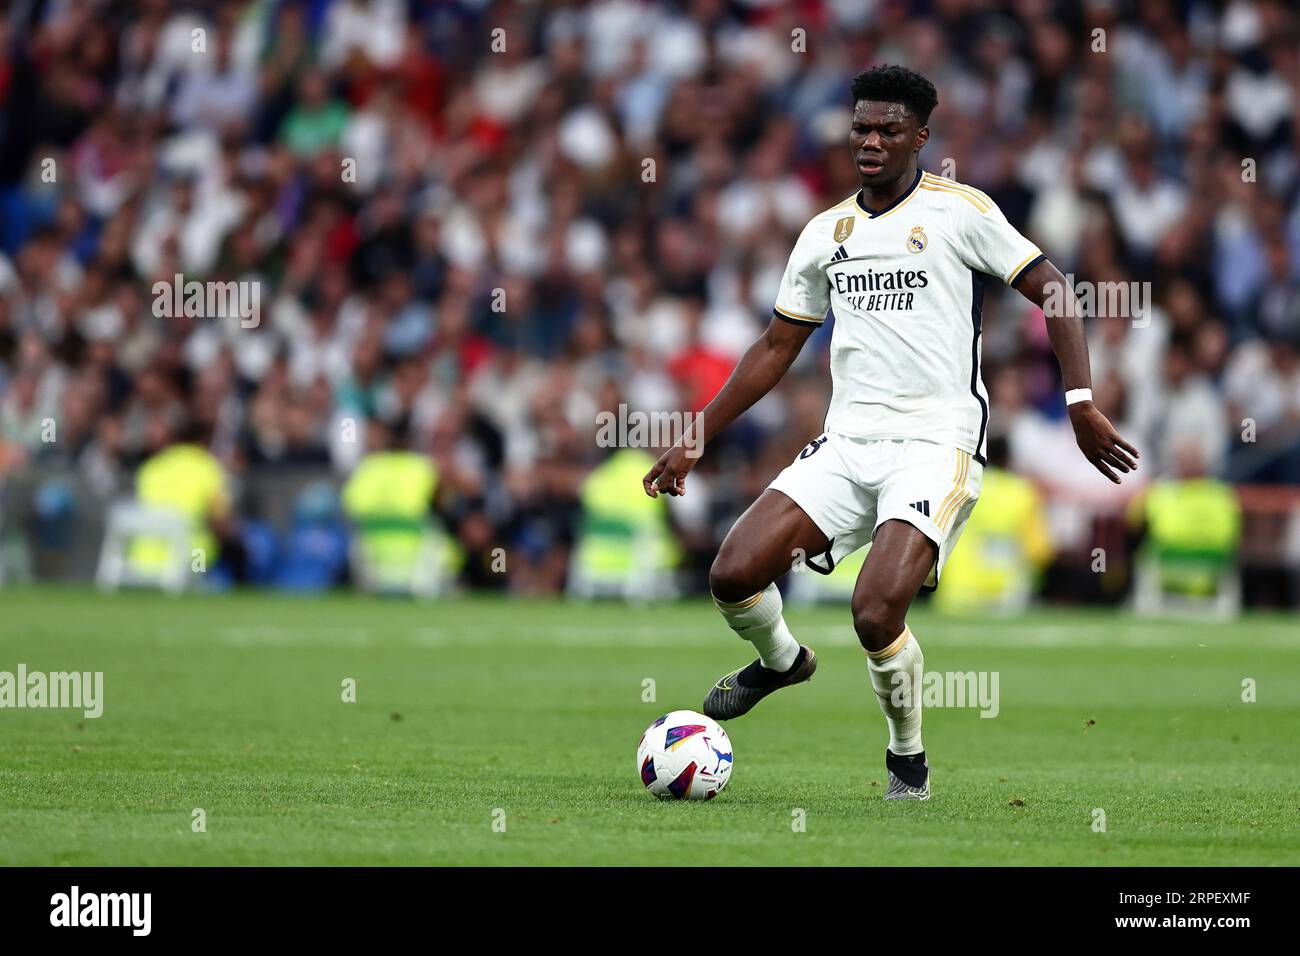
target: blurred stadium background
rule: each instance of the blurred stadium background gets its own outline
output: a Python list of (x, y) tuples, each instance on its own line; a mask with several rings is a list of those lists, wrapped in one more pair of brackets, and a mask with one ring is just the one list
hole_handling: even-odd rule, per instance
[[(984, 496), (936, 600), (1013, 610), (1035, 601), (1295, 607), (1300, 601), (1300, 14), (1287, 2), (881, 0), (505, 3), (402, 0), (230, 0), (226, 2), (0, 0), (0, 579), (215, 589), (243, 585), (308, 592), (347, 585), (434, 595), (457, 589), (640, 596), (704, 593), (708, 564), (731, 522), (820, 428), (828, 394), (828, 328), (815, 336), (786, 382), (711, 446), (682, 500), (649, 501), (639, 487), (654, 450), (600, 448), (594, 437), (602, 410), (698, 411), (766, 323), (790, 247), (808, 217), (857, 189), (846, 146), (850, 77), (872, 63), (901, 62), (925, 73), (941, 92), (922, 165), (983, 189), (1064, 271), (1083, 281), (1151, 283), (1150, 309), (1088, 321), (1097, 403), (1144, 452), (1142, 471), (1113, 488), (1075, 451), (1041, 314), (1005, 288), (985, 302), (984, 378), (992, 397), (993, 461)], [(248, 328), (236, 313), (161, 317), (154, 285), (177, 277), (257, 289), (260, 321)], [(791, 575), (794, 598), (842, 598), (848, 566), (837, 578)]]

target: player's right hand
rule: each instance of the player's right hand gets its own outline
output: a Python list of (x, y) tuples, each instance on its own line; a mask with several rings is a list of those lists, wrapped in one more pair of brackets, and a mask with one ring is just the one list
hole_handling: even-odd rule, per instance
[(655, 499), (661, 491), (673, 496), (684, 496), (686, 476), (698, 460), (698, 456), (689, 456), (681, 445), (676, 445), (663, 454), (643, 479), (643, 486), (647, 495)]

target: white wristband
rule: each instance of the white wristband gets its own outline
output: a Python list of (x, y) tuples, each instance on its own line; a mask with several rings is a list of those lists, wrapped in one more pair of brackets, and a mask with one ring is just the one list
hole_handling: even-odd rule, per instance
[(1065, 399), (1067, 406), (1086, 401), (1092, 401), (1092, 390), (1089, 388), (1079, 388), (1067, 390), (1065, 394)]

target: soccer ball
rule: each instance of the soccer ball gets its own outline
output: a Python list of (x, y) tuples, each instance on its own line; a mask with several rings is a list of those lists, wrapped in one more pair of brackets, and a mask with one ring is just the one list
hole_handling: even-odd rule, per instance
[(637, 749), (637, 769), (643, 784), (653, 794), (662, 799), (706, 800), (715, 797), (726, 785), (733, 766), (732, 746), (726, 732), (713, 720), (701, 714), (687, 710), (678, 710), (665, 715), (654, 721), (642, 736)]

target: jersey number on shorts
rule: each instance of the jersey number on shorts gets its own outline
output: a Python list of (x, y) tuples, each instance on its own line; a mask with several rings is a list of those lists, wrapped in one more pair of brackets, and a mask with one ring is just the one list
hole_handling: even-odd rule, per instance
[(812, 440), (799, 455), (800, 460), (807, 459), (817, 452), (827, 440), (827, 436), (823, 434), (820, 438)]

